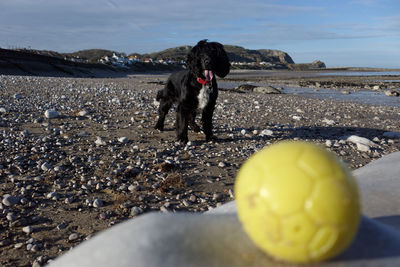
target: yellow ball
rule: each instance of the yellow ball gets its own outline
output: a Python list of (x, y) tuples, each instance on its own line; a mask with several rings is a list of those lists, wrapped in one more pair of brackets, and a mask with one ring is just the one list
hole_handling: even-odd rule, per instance
[(246, 232), (256, 245), (273, 257), (279, 260), (302, 263), (315, 262), (332, 258), (348, 247), (355, 236), (360, 222), (360, 210), (358, 190), (354, 179), (348, 170), (333, 153), (311, 143), (295, 141), (286, 141), (275, 144), (263, 149), (250, 157), (241, 168), (237, 176), (235, 187), (235, 196), (239, 219), (242, 223)]

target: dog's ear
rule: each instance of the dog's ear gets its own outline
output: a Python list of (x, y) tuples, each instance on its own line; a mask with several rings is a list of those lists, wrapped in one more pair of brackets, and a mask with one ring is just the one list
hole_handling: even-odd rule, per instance
[(187, 55), (186, 64), (189, 69), (194, 73), (201, 73), (201, 71), (199, 63), (199, 55), (198, 57), (199, 51), (198, 46), (194, 46)]
[(230, 64), (228, 56), (224, 49), (223, 45), (219, 43), (214, 43), (215, 48), (217, 51), (217, 66), (216, 73), (218, 77), (224, 78), (230, 71)]

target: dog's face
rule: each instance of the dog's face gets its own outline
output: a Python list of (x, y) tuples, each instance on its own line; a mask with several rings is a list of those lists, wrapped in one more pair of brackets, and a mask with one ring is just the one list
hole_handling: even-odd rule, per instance
[(216, 74), (220, 77), (225, 77), (229, 72), (230, 68), (230, 64), (228, 58), (224, 49), (222, 45), (218, 43), (214, 42), (208, 42), (204, 40), (199, 42), (196, 46), (192, 48), (187, 58), (187, 63), (189, 68), (196, 76), (206, 80), (207, 81), (211, 81)]
[(216, 68), (216, 60), (217, 56), (215, 52), (216, 51), (209, 51), (205, 50), (200, 52), (200, 56), (199, 60), (200, 68), (196, 69), (200, 72), (195, 74), (199, 77), (206, 80), (206, 81), (210, 81), (213, 79), (215, 70)]

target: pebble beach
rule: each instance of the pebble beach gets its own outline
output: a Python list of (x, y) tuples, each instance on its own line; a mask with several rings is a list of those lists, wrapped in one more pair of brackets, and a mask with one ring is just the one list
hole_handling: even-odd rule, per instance
[(385, 155), (400, 150), (400, 107), (395, 105), (379, 105), (333, 99), (316, 98), (294, 93), (285, 93), (285, 86), (303, 86), (336, 90), (345, 95), (360, 89), (397, 92), (399, 81), (377, 82), (377, 88), (366, 78), (358, 77), (356, 82), (343, 83), (343, 77), (304, 78), (301, 74), (291, 75), (283, 73), (269, 78), (259, 76), (229, 75), (223, 84), (264, 82), (283, 93), (269, 93), (265, 90), (241, 87), (234, 89), (221, 88), (214, 115), (214, 130), (217, 140), (206, 143), (204, 134), (189, 131), (189, 144), (175, 143), (175, 111), (171, 110), (167, 117), (164, 133), (153, 129), (157, 118), (157, 105), (154, 100), (157, 91), (163, 88), (167, 75), (131, 75), (125, 78), (65, 78), (0, 75), (0, 266), (41, 266), (103, 230), (121, 222), (151, 211), (170, 212), (205, 212), (233, 199), (233, 187), (237, 171), (247, 158), (264, 147), (282, 140), (302, 140), (317, 143), (334, 152), (353, 170)]

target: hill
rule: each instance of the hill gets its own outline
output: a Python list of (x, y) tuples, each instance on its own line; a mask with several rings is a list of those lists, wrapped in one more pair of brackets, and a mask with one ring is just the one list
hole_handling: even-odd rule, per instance
[(250, 50), (239, 46), (225, 45), (225, 49), (228, 54), (230, 61), (237, 62), (244, 62), (248, 63), (252, 62), (256, 62), (258, 63), (263, 62), (287, 64), (294, 64), (293, 59), (286, 53), (282, 51), (278, 50), (263, 49), (257, 50)]
[[(290, 56), (286, 53), (282, 51), (278, 50), (263, 49), (259, 50), (251, 50), (238, 46), (228, 45), (224, 45), (226, 51), (231, 62), (256, 63), (265, 62), (273, 64), (281, 64), (285, 65), (290, 64), (294, 64), (294, 62)], [(158, 52), (140, 55), (138, 56), (143, 60), (146, 58), (150, 58), (154, 60), (158, 60), (162, 59), (167, 60), (172, 60), (178, 62), (186, 60), (186, 56), (192, 47), (193, 46), (181, 46), (179, 47), (171, 48)]]
[(86, 60), (90, 63), (98, 63), (100, 59), (106, 56), (112, 57), (113, 53), (117, 53), (118, 52), (108, 50), (100, 49), (90, 49), (88, 50), (83, 50), (71, 53), (64, 53), (63, 55), (68, 58), (80, 58)]
[(181, 46), (179, 47), (171, 48), (158, 52), (140, 55), (136, 54), (133, 55), (138, 55), (139, 58), (143, 60), (147, 58), (150, 58), (154, 60), (161, 60), (159, 59), (172, 60), (178, 62), (187, 60), (186, 59), (186, 57), (190, 50), (191, 50), (192, 46)]

